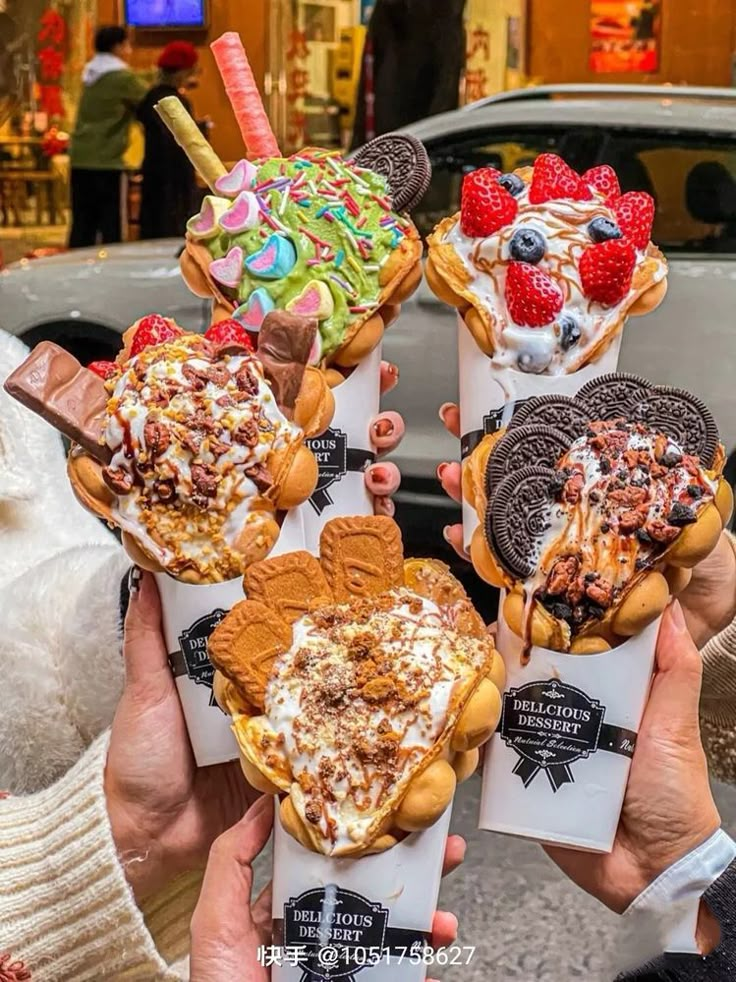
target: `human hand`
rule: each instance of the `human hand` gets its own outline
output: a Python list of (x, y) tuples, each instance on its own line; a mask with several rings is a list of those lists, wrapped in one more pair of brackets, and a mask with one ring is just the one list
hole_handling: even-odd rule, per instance
[[(689, 585), (678, 597), (684, 614), (687, 627), (697, 647), (702, 648), (710, 638), (725, 628), (736, 617), (736, 554), (725, 533), (721, 537), (715, 550), (693, 569)], [(456, 462), (440, 464), (437, 469), (437, 475), (444, 490), (455, 501), (461, 501), (461, 465)], [(460, 439), (460, 422), (458, 406), (452, 403), (445, 403), (439, 410), (440, 417), (447, 430)], [(470, 560), (463, 546), (463, 533), (461, 523), (444, 528), (445, 538), (461, 557)]]
[[(374, 507), (376, 513), (392, 517), (395, 510), (391, 497), (399, 488), (401, 477), (397, 466), (390, 462), (376, 462), (367, 467), (365, 473), (366, 487), (375, 498)], [(372, 449), (379, 456), (389, 453), (396, 449), (404, 435), (405, 429), (402, 417), (397, 412), (387, 411), (377, 415), (370, 421), (369, 428)], [(397, 367), (390, 363), (382, 361), (380, 375), (381, 395), (391, 391), (398, 382), (399, 375)]]
[(108, 813), (120, 860), (137, 900), (150, 895), (183, 870), (204, 867), (212, 841), (241, 817), (257, 794), (246, 784), (238, 762), (197, 769), (160, 628), (161, 608), (153, 575), (143, 572), (137, 589), (132, 589), (125, 623), (124, 654), (126, 677), (125, 688), (113, 722), (104, 783)]
[(663, 871), (713, 834), (720, 827), (720, 818), (710, 790), (706, 760), (700, 739), (698, 714), (701, 677), (701, 659), (688, 631), (679, 603), (675, 600), (665, 612), (657, 641), (656, 668), (649, 699), (638, 735), (621, 817), (612, 853), (596, 855), (550, 846), (546, 852), (571, 880), (620, 914)]
[[(242, 979), (246, 982), (267, 982), (271, 972), (257, 961), (258, 946), (271, 944), (271, 894), (268, 888), (252, 903), (253, 862), (267, 842), (273, 822), (273, 799), (263, 795), (237, 824), (219, 837), (212, 846), (199, 900), (191, 922), (191, 962), (190, 977), (193, 982), (229, 982), (233, 979)], [(438, 911), (433, 922), (432, 943), (437, 947), (452, 945), (457, 936), (457, 921), (453, 914)], [(447, 841), (444, 874), (460, 865), (464, 857), (465, 843), (459, 836), (450, 836)]]

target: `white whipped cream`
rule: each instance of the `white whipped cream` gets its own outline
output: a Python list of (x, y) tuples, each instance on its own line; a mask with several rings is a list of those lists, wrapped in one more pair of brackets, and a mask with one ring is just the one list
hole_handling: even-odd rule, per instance
[[(577, 201), (568, 199), (552, 200), (536, 205), (529, 204), (529, 185), (516, 197), (518, 212), (515, 221), (484, 239), (470, 238), (462, 232), (459, 216), (443, 240), (452, 245), (471, 277), (470, 291), (477, 297), (479, 305), (491, 313), (493, 319), (494, 365), (553, 375), (568, 373), (571, 362), (577, 363), (612, 325), (617, 323), (637, 292), (632, 288), (624, 299), (610, 308), (590, 300), (583, 294), (578, 265), (583, 252), (593, 241), (587, 231), (588, 223), (598, 216), (616, 222), (614, 212), (604, 204), (603, 196), (591, 188), (592, 201)], [(564, 306), (554, 323), (541, 327), (530, 327), (517, 324), (511, 319), (505, 300), (507, 262), (511, 262), (510, 239), (519, 228), (533, 228), (546, 239), (545, 255), (537, 265), (553, 279), (563, 292)], [(566, 351), (561, 346), (560, 319), (565, 315), (572, 316), (580, 329), (580, 340)], [(660, 282), (666, 275), (666, 264), (658, 258), (652, 282)], [(637, 251), (637, 269), (645, 258), (645, 252)]]

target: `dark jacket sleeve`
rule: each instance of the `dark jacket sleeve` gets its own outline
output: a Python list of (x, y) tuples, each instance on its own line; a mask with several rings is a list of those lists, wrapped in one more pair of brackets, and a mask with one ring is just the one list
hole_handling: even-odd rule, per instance
[(733, 982), (736, 978), (736, 860), (704, 894), (705, 901), (721, 926), (721, 941), (711, 954), (705, 957), (694, 955), (667, 953), (633, 972), (619, 975), (615, 982)]

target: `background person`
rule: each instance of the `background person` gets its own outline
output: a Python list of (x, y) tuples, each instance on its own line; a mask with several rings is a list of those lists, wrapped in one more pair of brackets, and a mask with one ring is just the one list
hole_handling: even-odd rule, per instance
[(122, 241), (123, 183), (124, 166), (123, 159), (128, 143), (130, 125), (135, 120), (135, 110), (147, 92), (144, 83), (133, 74), (126, 61), (132, 53), (132, 48), (125, 28), (116, 26), (100, 27), (95, 36), (95, 55), (82, 71), (83, 90), (70, 148), (72, 224), (69, 245), (74, 248)]
[(158, 60), (159, 78), (138, 107), (137, 115), (145, 131), (145, 155), (142, 168), (143, 180), (140, 220), (140, 235), (142, 239), (152, 239), (183, 236), (188, 218), (197, 210), (195, 203), (196, 184), (194, 169), (185, 154), (155, 111), (155, 104), (166, 96), (177, 96), (191, 116), (192, 107), (184, 92), (193, 85), (196, 74), (198, 55), (193, 45), (185, 41), (173, 41), (165, 47)]

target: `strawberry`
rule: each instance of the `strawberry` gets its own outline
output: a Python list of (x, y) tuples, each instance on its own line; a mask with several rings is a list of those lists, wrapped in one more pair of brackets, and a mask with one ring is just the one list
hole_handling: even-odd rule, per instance
[(492, 234), (515, 219), (518, 209), (517, 201), (508, 191), (497, 183), (499, 172), (492, 168), (483, 168), (466, 175), (462, 184), (461, 221), (461, 228), (464, 234), (472, 238), (484, 238)]
[(636, 252), (631, 242), (625, 239), (613, 239), (589, 246), (583, 253), (579, 265), (581, 280), (584, 294), (590, 299), (610, 307), (622, 300), (629, 291), (636, 261)]
[(555, 198), (566, 198), (576, 200), (590, 200), (592, 196), (590, 191), (583, 179), (558, 155), (551, 153), (542, 153), (535, 159), (529, 194), (529, 201), (533, 204), (539, 204)]
[(507, 269), (505, 291), (505, 298), (509, 313), (514, 322), (519, 325), (534, 327), (540, 327), (552, 322), (563, 307), (563, 294), (556, 282), (537, 266), (522, 262), (509, 262)]
[(131, 344), (130, 356), (134, 357), (147, 347), (161, 344), (181, 335), (183, 331), (170, 319), (157, 314), (151, 314), (140, 319)]
[(107, 380), (114, 376), (118, 371), (118, 367), (115, 362), (103, 360), (98, 360), (90, 363), (86, 366), (88, 370), (94, 373), (104, 380)]
[(650, 240), (655, 211), (654, 199), (647, 192), (633, 191), (622, 195), (612, 206), (619, 226), (624, 236), (639, 250), (646, 250)]
[(609, 165), (604, 164), (591, 168), (583, 173), (582, 179), (587, 185), (592, 187), (606, 198), (607, 201), (612, 201), (619, 197), (621, 193), (619, 182), (615, 170)]
[(205, 333), (205, 338), (218, 345), (229, 343), (241, 345), (250, 352), (254, 350), (253, 345), (244, 327), (237, 321), (233, 319), (228, 319), (216, 323), (210, 326)]

